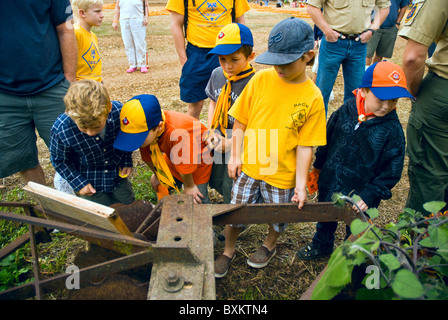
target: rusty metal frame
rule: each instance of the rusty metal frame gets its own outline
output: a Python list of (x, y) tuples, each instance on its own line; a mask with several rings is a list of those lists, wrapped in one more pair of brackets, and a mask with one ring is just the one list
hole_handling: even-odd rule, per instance
[[(37, 217), (42, 208), (31, 204), (9, 203), (0, 203), (0, 207), (23, 207), (26, 215), (17, 214), (0, 211), (0, 218), (29, 224), (29, 239), (25, 236), (0, 250), (0, 260), (24, 243), (30, 239), (35, 281), (1, 292), (0, 299), (25, 299), (34, 296), (38, 299), (42, 298), (43, 294), (64, 288), (68, 274), (63, 274), (44, 280), (40, 280), (36, 235), (42, 232), (42, 228), (55, 229), (75, 235), (88, 241), (125, 254), (123, 257), (88, 267), (79, 271), (81, 278), (88, 278), (94, 275), (102, 275), (115, 273), (151, 263), (153, 264), (148, 292), (148, 300), (175, 300), (179, 299), (198, 300), (216, 300), (215, 287), (213, 249), (213, 225), (236, 224), (290, 223), (305, 222), (342, 221), (349, 225), (356, 216), (350, 206), (339, 208), (330, 203), (306, 203), (303, 209), (298, 210), (297, 204), (194, 204), (191, 195), (173, 195), (164, 198), (153, 210), (161, 209), (162, 213), (158, 221), (158, 233), (156, 242), (146, 241), (89, 226), (76, 224), (75, 221), (64, 222), (50, 220)], [(144, 220), (137, 230), (137, 234), (148, 228)], [(46, 217), (55, 217), (46, 209)], [(82, 285), (89, 285), (85, 280)], [(36, 228), (41, 230), (36, 233)]]

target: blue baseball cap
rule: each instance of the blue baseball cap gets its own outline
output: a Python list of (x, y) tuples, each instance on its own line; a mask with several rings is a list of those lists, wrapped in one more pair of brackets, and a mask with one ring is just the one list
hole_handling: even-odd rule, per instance
[(291, 63), (302, 57), (303, 54), (314, 49), (314, 32), (311, 26), (305, 21), (295, 17), (291, 17), (281, 21), (274, 26), (269, 35), (268, 50), (263, 53), (256, 58), (255, 62), (268, 65), (283, 65)]

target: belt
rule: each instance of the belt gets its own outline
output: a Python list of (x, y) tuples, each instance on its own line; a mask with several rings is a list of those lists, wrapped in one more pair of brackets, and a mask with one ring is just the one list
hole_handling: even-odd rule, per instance
[(357, 40), (355, 39), (359, 38), (360, 34), (346, 34), (339, 32), (340, 33), (340, 37), (344, 36), (346, 38), (344, 39), (353, 40)]
[(362, 32), (358, 34), (347, 34), (340, 32), (336, 30), (334, 30), (340, 33), (340, 37), (343, 36), (346, 38), (344, 39), (353, 40), (360, 39), (358, 39), (361, 34), (365, 32), (370, 31), (372, 32), (372, 36), (375, 32), (375, 30), (369, 28)]

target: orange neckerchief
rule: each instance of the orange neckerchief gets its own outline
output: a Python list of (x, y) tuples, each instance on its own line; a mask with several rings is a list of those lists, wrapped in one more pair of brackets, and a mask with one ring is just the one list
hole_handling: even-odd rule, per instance
[(368, 117), (373, 116), (375, 115), (372, 113), (365, 113), (365, 98), (361, 95), (360, 90), (361, 89), (355, 89), (353, 92), (353, 93), (356, 97), (356, 104), (358, 115), (358, 120), (359, 124), (366, 121)]
[(218, 98), (215, 108), (210, 129), (210, 136), (214, 131), (219, 126), (222, 133), (226, 136), (225, 130), (228, 124), (228, 111), (231, 106), (231, 83), (247, 77), (254, 73), (255, 71), (251, 64), (247, 63), (246, 67), (237, 75), (229, 77), (227, 73), (223, 71), (224, 75), (227, 80), (223, 87)]

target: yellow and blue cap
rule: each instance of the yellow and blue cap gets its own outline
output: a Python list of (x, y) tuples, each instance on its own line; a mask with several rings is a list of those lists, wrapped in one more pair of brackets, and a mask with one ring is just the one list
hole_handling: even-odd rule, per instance
[(215, 47), (206, 55), (209, 56), (213, 54), (222, 55), (228, 55), (233, 53), (239, 49), (244, 45), (254, 46), (253, 36), (249, 28), (242, 24), (236, 23), (232, 23), (223, 27), (218, 34), (216, 40)]
[(117, 149), (130, 152), (139, 149), (146, 139), (150, 130), (158, 125), (162, 119), (162, 111), (158, 99), (153, 95), (144, 94), (133, 97), (123, 105), (120, 114), (120, 131), (117, 136), (113, 146)]

